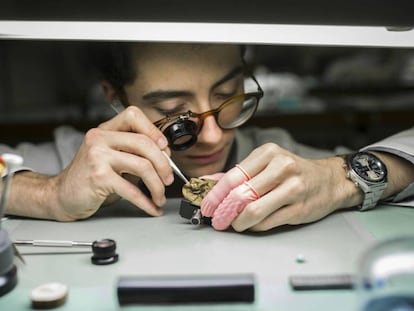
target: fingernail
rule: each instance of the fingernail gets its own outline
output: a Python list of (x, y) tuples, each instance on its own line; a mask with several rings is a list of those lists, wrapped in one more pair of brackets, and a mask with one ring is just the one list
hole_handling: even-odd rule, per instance
[(168, 142), (166, 138), (164, 137), (160, 137), (157, 142), (157, 143), (161, 150), (165, 149), (168, 145)]
[(167, 201), (165, 196), (163, 196), (159, 201), (158, 203), (160, 203), (157, 205), (162, 206), (165, 204), (166, 204)]
[(157, 210), (158, 216), (162, 216), (164, 213), (163, 209), (159, 208)]
[(168, 185), (172, 184), (174, 180), (174, 176), (173, 174), (169, 174), (165, 179), (166, 186), (167, 185)]

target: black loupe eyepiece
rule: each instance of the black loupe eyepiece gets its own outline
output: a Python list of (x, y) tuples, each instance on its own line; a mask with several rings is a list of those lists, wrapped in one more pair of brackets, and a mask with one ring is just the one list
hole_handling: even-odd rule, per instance
[(169, 126), (164, 130), (164, 134), (169, 142), (170, 149), (177, 151), (181, 151), (189, 148), (194, 145), (197, 140), (197, 127), (196, 123), (192, 121), (187, 119), (188, 120), (180, 120), (174, 123)]
[(110, 239), (102, 239), (93, 242), (92, 245), (93, 256), (91, 258), (92, 263), (96, 265), (105, 265), (114, 263), (118, 261), (119, 257), (117, 253), (116, 252), (116, 243), (114, 240)]

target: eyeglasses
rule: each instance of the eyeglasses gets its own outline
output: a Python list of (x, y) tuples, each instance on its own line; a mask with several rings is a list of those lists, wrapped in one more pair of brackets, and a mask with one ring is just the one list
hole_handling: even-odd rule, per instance
[(260, 99), (263, 97), (264, 93), (254, 75), (249, 75), (257, 85), (258, 91), (254, 92), (246, 93), (234, 96), (223, 102), (218, 108), (200, 113), (195, 113), (190, 110), (185, 113), (177, 113), (169, 115), (153, 123), (164, 133), (167, 138), (171, 149), (176, 150), (184, 150), (192, 146), (197, 141), (197, 136), (201, 130), (205, 119), (209, 116), (214, 116), (216, 122), (219, 127), (224, 130), (233, 129), (242, 125), (252, 117), (256, 111)]

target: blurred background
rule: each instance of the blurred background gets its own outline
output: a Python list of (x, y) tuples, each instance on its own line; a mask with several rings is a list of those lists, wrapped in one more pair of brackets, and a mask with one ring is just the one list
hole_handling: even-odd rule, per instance
[[(254, 45), (247, 48), (247, 59), (266, 94), (256, 115), (248, 124), (264, 127), (277, 126), (289, 130), (298, 141), (318, 147), (329, 148), (339, 145), (357, 148), (414, 125), (414, 49), (308, 46)], [(85, 131), (114, 115), (104, 100), (96, 74), (89, 65), (87, 58), (87, 42), (82, 41), (0, 40), (0, 141), (13, 146), (20, 141), (40, 142), (52, 139), (52, 130), (63, 123)]]

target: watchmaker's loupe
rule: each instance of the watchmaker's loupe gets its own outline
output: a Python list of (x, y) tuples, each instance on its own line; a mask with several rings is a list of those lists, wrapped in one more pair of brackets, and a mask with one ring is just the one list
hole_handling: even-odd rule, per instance
[(170, 148), (176, 151), (180, 151), (185, 150), (189, 148), (196, 143), (197, 139), (197, 125), (194, 121), (187, 119), (179, 119), (179, 120), (168, 126), (163, 132), (167, 139), (169, 143)]
[(96, 265), (106, 265), (114, 263), (118, 261), (119, 257), (119, 256), (116, 252), (116, 243), (114, 240), (110, 239), (100, 239), (102, 240), (97, 240), (92, 243), (92, 247), (93, 255), (91, 258), (91, 262)]
[(374, 246), (365, 253), (361, 258), (356, 279), (356, 285), (358, 296), (359, 311), (414, 311), (414, 236), (408, 237), (402, 237), (384, 241)]

